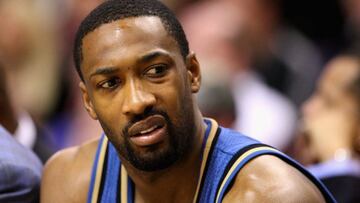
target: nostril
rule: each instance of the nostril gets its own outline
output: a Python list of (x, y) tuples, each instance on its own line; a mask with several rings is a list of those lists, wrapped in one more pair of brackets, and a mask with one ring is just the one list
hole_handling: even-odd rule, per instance
[(153, 110), (153, 106), (147, 106), (144, 110), (143, 114), (146, 115), (150, 114)]
[(155, 114), (156, 112), (154, 108), (152, 107), (154, 106), (148, 106), (143, 110), (145, 111), (140, 112), (137, 114), (131, 115), (133, 116), (132, 120), (137, 121), (143, 120), (144, 119), (150, 116)]

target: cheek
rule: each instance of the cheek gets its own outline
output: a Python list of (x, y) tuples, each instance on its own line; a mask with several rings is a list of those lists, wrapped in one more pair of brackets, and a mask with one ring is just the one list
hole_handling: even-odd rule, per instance
[(124, 142), (124, 137), (122, 132), (123, 128), (126, 125), (121, 122), (124, 119), (119, 118), (120, 114), (115, 112), (110, 109), (112, 108), (109, 108), (106, 110), (99, 111), (98, 116), (98, 120), (100, 123), (102, 127), (104, 132), (113, 145), (119, 147), (119, 146), (123, 146)]
[(171, 81), (161, 87), (158, 87), (158, 94), (159, 92), (158, 98), (160, 106), (162, 104), (168, 106), (166, 107), (171, 109), (167, 109), (168, 113), (172, 111), (181, 111), (181, 109), (183, 105), (182, 103), (183, 99), (186, 95), (186, 91), (190, 90), (184, 86), (186, 85), (183, 80), (179, 77)]
[(185, 87), (185, 84), (181, 78), (179, 77), (164, 85), (158, 87), (156, 93), (157, 91), (156, 99), (157, 97), (157, 106), (154, 107), (158, 110), (160, 110), (166, 112), (170, 118), (170, 119), (174, 124), (178, 124), (182, 119), (184, 112), (188, 110), (186, 107), (185, 102), (189, 100), (186, 99), (187, 95), (192, 93), (188, 93), (186, 92), (191, 90), (190, 89)]
[(97, 100), (93, 103), (94, 105), (94, 109), (98, 117), (98, 119), (101, 123), (106, 124), (108, 128), (114, 132), (118, 132), (122, 129), (123, 123), (122, 121), (124, 120), (121, 116), (121, 111), (120, 101), (116, 101), (115, 98), (109, 98), (102, 97), (102, 98)]

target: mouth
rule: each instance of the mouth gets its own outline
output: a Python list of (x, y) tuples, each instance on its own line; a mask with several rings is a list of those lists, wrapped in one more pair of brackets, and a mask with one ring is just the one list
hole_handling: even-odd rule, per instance
[(163, 141), (166, 137), (166, 122), (164, 117), (160, 115), (154, 115), (136, 123), (130, 127), (128, 133), (129, 131), (130, 141), (135, 145), (141, 147), (145, 147), (157, 144)]
[(142, 131), (137, 135), (134, 136), (140, 136), (148, 134), (156, 130), (157, 129), (161, 128), (161, 126), (160, 126), (154, 125), (156, 126), (153, 126), (148, 129)]

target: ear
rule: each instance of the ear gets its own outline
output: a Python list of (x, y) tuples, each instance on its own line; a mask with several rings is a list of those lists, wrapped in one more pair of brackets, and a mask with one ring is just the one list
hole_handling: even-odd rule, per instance
[(87, 90), (85, 85), (83, 81), (82, 80), (79, 84), (79, 86), (82, 92), (82, 98), (84, 106), (86, 110), (92, 119), (97, 120), (97, 116), (93, 107), (93, 105), (91, 101), (90, 102), (90, 98)]
[(194, 53), (192, 51), (186, 58), (186, 64), (188, 76), (189, 79), (192, 92), (192, 93), (196, 93), (200, 90), (201, 82), (201, 77), (200, 66), (196, 57)]

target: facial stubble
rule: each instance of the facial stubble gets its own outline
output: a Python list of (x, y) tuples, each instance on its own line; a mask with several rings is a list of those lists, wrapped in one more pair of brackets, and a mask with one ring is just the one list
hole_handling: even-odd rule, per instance
[[(153, 108), (133, 118), (122, 131), (123, 142), (118, 141), (117, 135), (108, 126), (103, 120), (99, 118), (99, 121), (110, 141), (115, 147), (119, 155), (126, 160), (136, 168), (143, 171), (156, 171), (168, 168), (176, 162), (186, 158), (189, 154), (194, 143), (195, 130), (193, 102), (190, 93), (180, 98), (180, 104), (182, 104), (181, 110), (178, 111), (174, 119), (170, 118), (168, 113), (164, 111), (155, 109)], [(131, 144), (130, 137), (127, 130), (130, 126), (140, 120), (147, 118), (152, 115), (162, 115), (166, 122), (166, 128), (168, 140), (168, 144), (149, 146), (145, 152), (138, 150)]]

